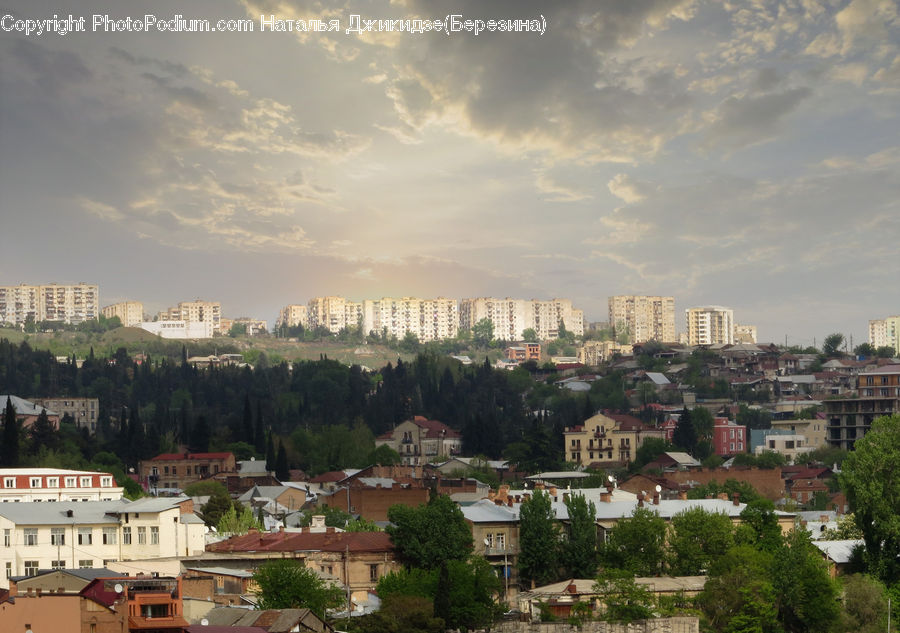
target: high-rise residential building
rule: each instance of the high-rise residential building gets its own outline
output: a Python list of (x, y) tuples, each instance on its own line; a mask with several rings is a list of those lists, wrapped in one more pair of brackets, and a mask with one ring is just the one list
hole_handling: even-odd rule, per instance
[(349, 301), (345, 298), (336, 296), (317, 297), (310, 300), (307, 305), (307, 316), (309, 329), (315, 329), (323, 326), (333, 333), (337, 333), (346, 327), (356, 327), (362, 324), (362, 303)]
[(578, 336), (584, 335), (584, 311), (573, 308), (571, 300), (565, 299), (553, 299), (548, 301), (482, 297), (478, 298), (461, 300), (459, 306), (459, 319), (461, 328), (471, 329), (474, 325), (483, 319), (489, 319), (493, 325), (495, 339), (513, 341), (523, 340), (523, 332), (527, 329), (534, 329), (539, 340), (548, 340), (557, 338), (560, 321), (564, 324), (566, 330)]
[(125, 301), (106, 306), (102, 308), (101, 312), (104, 317), (108, 318), (118, 317), (123, 325), (127, 327), (139, 327), (141, 322), (144, 321), (143, 314), (143, 303), (136, 301)]
[(308, 309), (306, 305), (298, 304), (291, 304), (286, 306), (280, 311), (278, 319), (276, 323), (276, 328), (283, 327), (295, 327), (300, 326), (304, 328), (308, 327)]
[(897, 354), (900, 354), (900, 316), (890, 316), (885, 319), (869, 321), (869, 343), (876, 348), (885, 346), (893, 348)]
[(754, 325), (734, 324), (734, 343), (744, 343), (757, 344), (757, 327)]
[(440, 297), (433, 299), (425, 299), (410, 297), (396, 299), (388, 297), (376, 300), (364, 300), (362, 309), (363, 315), (363, 331), (367, 333), (374, 332), (402, 339), (409, 332), (415, 334), (420, 341), (424, 342), (455, 337), (459, 328), (459, 319), (458, 304), (456, 300)]
[(84, 283), (66, 285), (53, 283), (41, 285), (0, 286), (0, 322), (8, 323), (19, 326), (25, 323), (30, 317), (34, 322), (47, 321), (58, 321), (71, 324), (77, 324), (87, 320), (96, 319), (99, 311), (99, 293), (98, 286)]
[(734, 344), (734, 322), (732, 309), (720, 306), (705, 306), (701, 307), (690, 308), (685, 311), (686, 315), (688, 340), (689, 345)]
[(209, 325), (213, 333), (220, 332), (221, 312), (221, 302), (204, 301), (199, 299), (194, 301), (182, 302), (164, 312), (159, 313), (159, 321), (182, 321), (188, 324), (196, 324), (200, 323)]
[(642, 343), (650, 340), (672, 342), (676, 341), (674, 296), (645, 296), (621, 295), (609, 297), (609, 324), (616, 329), (617, 335), (624, 330), (628, 331), (630, 343)]

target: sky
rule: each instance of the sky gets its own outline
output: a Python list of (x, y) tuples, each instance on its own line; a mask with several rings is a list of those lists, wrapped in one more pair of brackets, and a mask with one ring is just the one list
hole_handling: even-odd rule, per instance
[[(676, 330), (684, 331), (684, 309), (709, 304), (731, 307), (737, 322), (757, 325), (760, 340), (812, 346), (834, 331), (864, 342), (869, 320), (900, 313), (900, 11), (894, 0), (574, 0), (570, 1), (274, 0), (35, 1), (0, 0), (0, 92), (0, 285), (96, 282), (103, 305), (127, 299), (142, 301), (149, 313), (195, 298), (221, 301), (223, 316), (274, 319), (281, 306), (328, 294), (359, 300), (384, 296), (570, 298), (589, 321), (606, 321), (608, 296), (619, 294), (672, 295), (676, 301)], [(364, 19), (527, 20), (542, 27), (539, 32), (348, 32), (353, 14)], [(93, 15), (142, 20), (147, 13), (158, 19), (250, 20), (254, 32), (93, 31)], [(260, 32), (260, 16), (282, 20), (339, 20), (337, 32)], [(85, 18), (86, 32), (25, 34), (17, 24), (71, 14)]]

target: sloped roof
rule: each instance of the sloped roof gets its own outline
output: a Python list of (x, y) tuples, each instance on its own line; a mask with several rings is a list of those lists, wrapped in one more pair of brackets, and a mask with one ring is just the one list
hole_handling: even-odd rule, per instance
[(254, 531), (244, 535), (234, 537), (208, 546), (207, 550), (213, 552), (281, 552), (285, 551), (376, 552), (392, 551), (393, 547), (388, 534), (381, 532), (292, 532), (262, 533)]
[(861, 539), (851, 539), (847, 540), (819, 541), (813, 541), (813, 544), (831, 560), (838, 564), (845, 564), (849, 562), (851, 558), (853, 550), (858, 546), (864, 546), (864, 541)]
[(217, 452), (215, 453), (164, 453), (152, 458), (148, 461), (159, 461), (190, 460), (223, 459), (227, 459), (234, 456), (229, 452)]
[(59, 415), (59, 414), (40, 405), (11, 394), (0, 395), (0, 407), (6, 407), (7, 397), (10, 401), (17, 415), (29, 416), (31, 415), (38, 416), (42, 411), (46, 411), (48, 415)]

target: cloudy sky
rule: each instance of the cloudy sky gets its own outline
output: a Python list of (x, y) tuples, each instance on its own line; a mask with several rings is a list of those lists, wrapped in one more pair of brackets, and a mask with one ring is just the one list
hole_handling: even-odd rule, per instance
[[(279, 307), (329, 293), (357, 299), (387, 296), (453, 296), (570, 297), (590, 320), (606, 320), (607, 297), (614, 294), (675, 295), (678, 331), (684, 329), (683, 309), (704, 303), (732, 306), (737, 322), (757, 324), (761, 339), (810, 345), (837, 330), (864, 341), (868, 320), (900, 313), (900, 9), (894, 0), (657, 0), (503, 1), (349, 0), (345, 3), (286, 0), (0, 1), (5, 21), (84, 15), (88, 32), (59, 35), (0, 31), (0, 283), (98, 282), (103, 304), (134, 298), (152, 312), (195, 297), (222, 301), (224, 315), (274, 319)], [(345, 33), (353, 13), (368, 18), (546, 19), (546, 33)], [(173, 17), (254, 20), (253, 33), (91, 32), (93, 14), (142, 19), (147, 12), (167, 21)], [(286, 19), (339, 19), (341, 32), (259, 32), (260, 15)]]

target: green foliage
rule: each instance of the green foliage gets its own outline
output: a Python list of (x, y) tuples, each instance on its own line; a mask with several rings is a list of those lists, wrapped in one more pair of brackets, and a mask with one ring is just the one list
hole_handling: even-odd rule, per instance
[(775, 603), (776, 595), (769, 576), (773, 555), (758, 550), (748, 545), (734, 547), (712, 565), (707, 582), (702, 593), (698, 597), (698, 604), (705, 615), (711, 630), (723, 633), (775, 633), (779, 632)]
[(344, 529), (348, 532), (379, 532), (382, 530), (374, 522), (361, 517), (359, 518), (350, 520), (346, 525)]
[(0, 448), (0, 464), (4, 467), (14, 467), (18, 465), (20, 457), (19, 452), (20, 424), (16, 416), (15, 409), (11, 402), (11, 398), (7, 397), (4, 411), (2, 445)]
[(764, 499), (758, 499), (748, 503), (740, 515), (742, 522), (753, 530), (756, 544), (760, 549), (772, 552), (777, 551), (782, 542), (781, 528), (780, 528), (774, 506), (771, 501)]
[(666, 556), (666, 522), (654, 511), (645, 507), (636, 507), (631, 517), (621, 519), (611, 531), (603, 553), (604, 562), (608, 567), (625, 570), (636, 576), (654, 576), (662, 572)]
[(530, 342), (534, 343), (538, 342), (537, 332), (532, 328), (525, 328), (522, 334), (524, 342)]
[(236, 511), (235, 506), (231, 505), (229, 509), (223, 513), (217, 525), (217, 529), (218, 533), (223, 534), (239, 535), (246, 534), (251, 528), (260, 529), (264, 529), (249, 507), (242, 508), (240, 512)]
[(206, 480), (192, 483), (185, 487), (183, 491), (185, 495), (192, 497), (220, 495), (225, 497), (229, 496), (227, 489), (221, 482), (213, 480)]
[(446, 495), (436, 495), (428, 503), (413, 507), (401, 505), (391, 506), (388, 511), (388, 519), (392, 524), (386, 528), (396, 549), (396, 556), (405, 566), (432, 569), (437, 568), (442, 562), (452, 560), (466, 560), (473, 548), (471, 532), (459, 507)]
[(816, 462), (824, 464), (829, 467), (831, 467), (836, 464), (840, 467), (849, 452), (839, 448), (826, 445), (818, 448), (806, 454), (806, 462)]
[(431, 598), (435, 595), (437, 578), (434, 570), (428, 570), (417, 568), (404, 568), (384, 575), (377, 584), (376, 591), (379, 597), (384, 600), (396, 595), (417, 596)]
[(402, 458), (399, 453), (386, 444), (382, 444), (371, 451), (365, 459), (371, 465), (384, 465), (382, 466), (396, 465), (402, 463)]
[(649, 437), (643, 441), (641, 445), (637, 450), (635, 454), (634, 467), (638, 469), (651, 462), (664, 453), (674, 450), (674, 446), (667, 441), (661, 438)]
[(669, 549), (669, 573), (676, 576), (687, 575), (699, 575), (705, 573), (713, 562), (725, 554), (734, 544), (733, 524), (730, 518), (725, 514), (709, 512), (699, 507), (680, 512), (672, 517), (670, 524)]
[(876, 419), (864, 437), (856, 441), (854, 449), (844, 461), (840, 480), (857, 524), (862, 532), (866, 547), (866, 560), (870, 573), (887, 583), (892, 584), (900, 580), (900, 470), (896, 467), (900, 459), (900, 414)]
[(746, 426), (749, 429), (767, 429), (771, 428), (772, 414), (765, 410), (756, 408), (751, 408), (744, 404), (740, 404), (738, 413), (735, 418), (737, 424)]
[(444, 620), (433, 616), (433, 600), (425, 597), (410, 595), (393, 595), (384, 599), (380, 610), (373, 614), (359, 618), (355, 618), (348, 624), (354, 627), (354, 621), (359, 620), (358, 628), (349, 630), (349, 633), (442, 633), (446, 630)]
[(831, 358), (841, 356), (843, 356), (843, 352), (839, 349), (845, 344), (845, 338), (843, 334), (838, 333), (834, 333), (827, 336), (823, 342), (822, 351), (825, 356)]
[(340, 588), (326, 583), (311, 569), (304, 567), (299, 561), (292, 559), (275, 559), (261, 564), (252, 577), (260, 589), (258, 596), (258, 609), (308, 608), (321, 618), (325, 618), (327, 610), (339, 607), (343, 604), (344, 596)]
[(558, 554), (556, 545), (559, 539), (559, 529), (552, 509), (550, 495), (541, 490), (535, 490), (533, 495), (523, 501), (520, 507), (518, 569), (520, 578), (524, 583), (532, 582), (540, 585), (555, 581), (557, 577)]
[(237, 322), (233, 323), (228, 332), (228, 337), (235, 338), (246, 335), (247, 331), (246, 324)]
[(681, 413), (675, 428), (673, 435), (673, 444), (679, 448), (691, 454), (695, 452), (698, 440), (697, 432), (692, 420), (692, 411), (686, 408)]
[(472, 326), (472, 340), (479, 348), (485, 348), (490, 344), (494, 337), (494, 331), (493, 322), (487, 318), (483, 318)]
[(844, 608), (841, 620), (841, 630), (859, 633), (879, 633), (886, 630), (888, 607), (887, 601), (888, 595), (886, 588), (881, 582), (869, 576), (859, 574), (843, 577), (843, 602)]
[(829, 630), (839, 617), (838, 591), (836, 584), (829, 576), (826, 565), (819, 552), (810, 542), (808, 533), (804, 531), (791, 531), (773, 559), (772, 582), (777, 597), (776, 604), (779, 620), (787, 633), (816, 633)]
[(565, 501), (568, 513), (568, 522), (565, 526), (565, 537), (560, 546), (560, 562), (568, 578), (590, 578), (596, 574), (598, 563), (597, 538), (597, 530), (595, 522), (596, 510), (594, 503), (587, 500), (585, 496), (574, 492)]
[(820, 540), (840, 540), (863, 539), (863, 534), (857, 524), (855, 516), (853, 513), (837, 516), (835, 528), (826, 529), (820, 536)]
[[(345, 529), (353, 519), (349, 513), (337, 507), (324, 505), (317, 508), (304, 510), (300, 516), (299, 525), (305, 527), (311, 525), (312, 517), (316, 515), (320, 515), (324, 516), (324, 522), (327, 527), (333, 527)], [(367, 530), (356, 530), (359, 531), (369, 531)]]
[(607, 570), (596, 579), (593, 589), (598, 594), (603, 606), (602, 620), (626, 623), (653, 617), (653, 593), (645, 587), (636, 583), (634, 578), (630, 573), (620, 570)]

